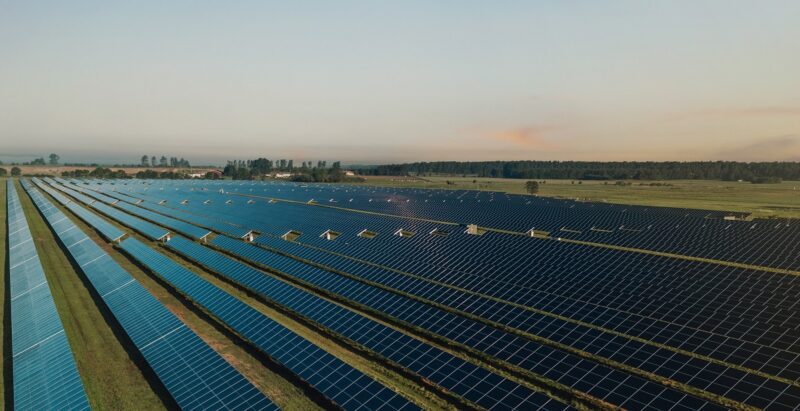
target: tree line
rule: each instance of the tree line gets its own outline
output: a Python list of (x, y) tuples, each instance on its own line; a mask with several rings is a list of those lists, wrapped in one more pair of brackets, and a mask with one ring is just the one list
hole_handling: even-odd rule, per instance
[[(48, 157), (47, 162), (44, 157), (36, 158), (30, 161), (26, 161), (21, 163), (21, 165), (57, 165), (59, 164), (60, 156), (52, 152)], [(12, 162), (11, 165), (20, 165), (20, 164), (16, 162)], [(0, 161), (0, 165), (4, 165), (2, 161)]]
[(96, 178), (111, 178), (118, 179), (131, 178), (122, 170), (118, 170), (114, 171), (109, 168), (101, 167), (97, 167), (93, 170), (83, 169), (79, 169), (68, 171), (63, 171), (61, 174), (62, 177), (75, 178), (85, 178), (89, 177)]
[(443, 175), (460, 175), (522, 179), (566, 179), (589, 180), (654, 180), (697, 179), (735, 181), (740, 180), (759, 182), (785, 180), (800, 180), (800, 162), (742, 162), (720, 161), (696, 162), (593, 162), (571, 161), (504, 161), (454, 162), (421, 162), (372, 166), (365, 167), (358, 170), (361, 175), (413, 175), (420, 176)]
[(327, 161), (322, 160), (315, 163), (312, 161), (303, 161), (297, 168), (293, 160), (282, 159), (274, 161), (264, 158), (258, 158), (253, 160), (229, 160), (222, 174), (235, 180), (248, 180), (263, 177), (271, 173), (278, 172), (283, 172), (290, 173), (289, 179), (293, 181), (304, 182), (341, 182), (350, 179), (343, 170), (339, 161), (334, 161), (329, 167)]
[(144, 167), (160, 167), (165, 168), (169, 167), (174, 168), (190, 168), (191, 166), (188, 160), (186, 160), (183, 158), (171, 157), (167, 158), (166, 156), (162, 155), (158, 160), (156, 156), (151, 157), (147, 155), (143, 155), (140, 160), (139, 166)]
[[(11, 168), (11, 176), (20, 176), (21, 174), (21, 169), (15, 166)], [(0, 168), (0, 177), (2, 177), (7, 176), (9, 172), (4, 168)]]

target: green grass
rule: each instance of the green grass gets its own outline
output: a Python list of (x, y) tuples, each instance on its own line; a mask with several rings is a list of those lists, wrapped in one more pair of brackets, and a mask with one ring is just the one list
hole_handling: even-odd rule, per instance
[(121, 409), (128, 410), (165, 409), (164, 404), (149, 383), (145, 375), (132, 359), (95, 303), (90, 293), (66, 256), (57, 245), (56, 240), (45, 221), (23, 189), (17, 183), (18, 193), (57, 308), (70, 344), (91, 406), (95, 409)]
[[(575, 180), (555, 180), (543, 180), (547, 182), (540, 185), (540, 196), (576, 199), (583, 201), (596, 201), (613, 203), (748, 212), (758, 217), (800, 218), (800, 182), (792, 181), (775, 184), (753, 184), (746, 182), (732, 182), (701, 180), (688, 180), (658, 181), (670, 186), (650, 186), (651, 181), (632, 181), (630, 186), (616, 186), (614, 182), (592, 181), (584, 181), (580, 184)], [(468, 189), (496, 191), (520, 194), (525, 194), (525, 180), (515, 179), (461, 177), (426, 177), (422, 179), (406, 177), (368, 177), (366, 182), (356, 184), (380, 186), (448, 189)]]

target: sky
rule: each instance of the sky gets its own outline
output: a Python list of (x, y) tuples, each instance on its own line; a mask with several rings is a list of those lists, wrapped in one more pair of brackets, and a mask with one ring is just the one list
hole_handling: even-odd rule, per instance
[(222, 163), (225, 159), (291, 158), (297, 161), (327, 159), (352, 164), (444, 160), (685, 160), (800, 161), (800, 1), (579, 1), (234, 1), (0, 1), (0, 160), (59, 153), (64, 161), (137, 162), (142, 154), (184, 157), (196, 163)]

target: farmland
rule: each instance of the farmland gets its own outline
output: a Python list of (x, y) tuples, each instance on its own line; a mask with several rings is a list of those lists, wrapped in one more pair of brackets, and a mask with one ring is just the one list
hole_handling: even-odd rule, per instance
[[(777, 184), (754, 184), (747, 182), (732, 182), (700, 180), (628, 181), (631, 185), (616, 185), (614, 181), (548, 180), (541, 180), (539, 195), (551, 197), (623, 204), (705, 209), (747, 212), (759, 217), (800, 218), (800, 181), (787, 181)], [(513, 179), (471, 177), (381, 177), (366, 177), (366, 181), (359, 184), (391, 187), (475, 190), (497, 191), (518, 194), (525, 194), (525, 180)]]

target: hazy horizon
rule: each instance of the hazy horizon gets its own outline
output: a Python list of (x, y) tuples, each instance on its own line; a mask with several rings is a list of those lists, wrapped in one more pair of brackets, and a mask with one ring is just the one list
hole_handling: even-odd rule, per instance
[(404, 2), (396, 4), (357, 2), (266, 3), (262, 2), (129, 2), (0, 2), (0, 158), (30, 154), (23, 162), (56, 151), (65, 162), (135, 163), (142, 154), (185, 157), (194, 164), (222, 164), (226, 159), (291, 158), (297, 162), (324, 159), (360, 164), (445, 160), (679, 160), (800, 161), (800, 1), (743, 2), (715, 1), (649, 3), (632, 1), (603, 2)]

